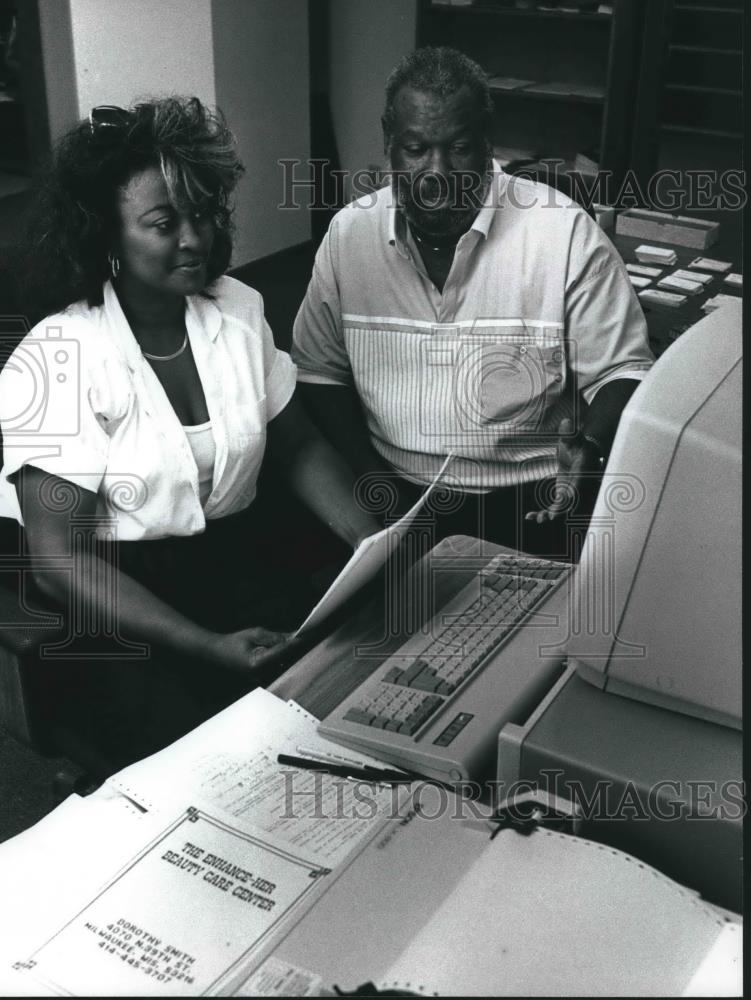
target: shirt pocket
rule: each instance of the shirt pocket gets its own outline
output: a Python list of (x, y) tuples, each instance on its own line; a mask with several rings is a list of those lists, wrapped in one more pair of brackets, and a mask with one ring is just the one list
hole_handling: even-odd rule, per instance
[(560, 398), (566, 386), (565, 354), (561, 335), (553, 336), (547, 331), (543, 334), (526, 332), (522, 335), (503, 335), (485, 338), (465, 347), (465, 382), (468, 406), (475, 412), (477, 422), (483, 426), (494, 425), (532, 432), (541, 428), (547, 412)]

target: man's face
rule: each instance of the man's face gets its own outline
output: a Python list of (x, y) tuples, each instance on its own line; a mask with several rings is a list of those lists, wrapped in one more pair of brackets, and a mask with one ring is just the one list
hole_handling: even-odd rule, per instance
[(395, 105), (396, 115), (391, 141), (387, 149), (393, 174), (392, 186), (398, 201), (409, 221), (426, 234), (440, 238), (458, 235), (469, 228), (482, 203), (492, 163), (490, 149), (478, 103), (468, 87), (463, 87), (450, 96), (443, 97), (404, 86), (396, 95)]

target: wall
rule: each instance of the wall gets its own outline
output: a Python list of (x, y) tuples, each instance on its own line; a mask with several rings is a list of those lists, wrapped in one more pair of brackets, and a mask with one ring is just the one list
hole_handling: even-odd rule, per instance
[(197, 95), (204, 103), (215, 104), (211, 0), (118, 0), (109, 3), (99, 0), (69, 0), (78, 98), (78, 116), (85, 117), (93, 106), (100, 104), (131, 105), (136, 99), (175, 93)]
[(69, 3), (58, 0), (40, 0), (38, 6), (39, 30), (44, 78), (47, 83), (45, 90), (47, 113), (47, 143), (54, 142), (78, 120), (78, 101)]
[(349, 172), (383, 163), (383, 147), (380, 120), (383, 109), (384, 84), (388, 74), (401, 57), (414, 48), (416, 30), (417, 0), (379, 0), (378, 4), (365, 0), (330, 0), (330, 103), (341, 167)]
[(238, 186), (236, 197), (236, 242), (233, 263), (243, 264), (310, 239), (310, 222), (308, 210), (277, 212), (284, 190), (279, 158), (308, 158), (310, 154), (308, 55), (308, 5), (306, 0), (154, 0), (39, 0), (44, 62), (52, 139), (98, 104), (131, 105), (135, 100), (172, 93), (197, 95), (203, 102), (221, 107), (236, 135), (246, 174)]
[(238, 186), (235, 217), (237, 234), (234, 262), (239, 265), (310, 239), (310, 217), (308, 209), (277, 211), (285, 193), (279, 158), (310, 158), (308, 4), (303, 0), (214, 0), (212, 14), (215, 60), (216, 100), (235, 132), (247, 173)]

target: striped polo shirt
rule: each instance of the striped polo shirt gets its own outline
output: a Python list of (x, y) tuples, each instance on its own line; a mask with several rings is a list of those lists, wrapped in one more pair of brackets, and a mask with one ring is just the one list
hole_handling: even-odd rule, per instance
[(442, 293), (431, 283), (402, 213), (395, 206), (390, 186), (357, 200), (336, 215), (317, 253), (312, 278), (295, 322), (292, 352), (301, 382), (353, 387), (359, 395), (375, 451), (403, 476), (418, 483), (430, 482), (448, 453), (453, 453), (452, 486), (474, 492), (555, 475), (558, 428), (563, 417), (576, 418), (580, 398), (589, 403), (604, 384), (618, 378), (641, 379), (653, 362), (644, 317), (619, 255), (597, 224), (574, 202), (548, 186), (505, 174), (496, 163), (484, 204), (470, 230), (461, 237)]

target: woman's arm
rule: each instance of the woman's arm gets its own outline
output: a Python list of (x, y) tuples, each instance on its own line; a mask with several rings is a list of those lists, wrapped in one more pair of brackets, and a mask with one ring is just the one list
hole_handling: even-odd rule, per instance
[(320, 433), (312, 423), (295, 395), (283, 410), (268, 424), (267, 437), (269, 454), (283, 476), (303, 502), (339, 537), (354, 547), (364, 538), (380, 529), (380, 525), (373, 516), (358, 505), (355, 498), (355, 477), (349, 466)]
[[(57, 605), (94, 614), (97, 621), (116, 620), (123, 636), (156, 645), (186, 656), (241, 672), (250, 672), (284, 636), (259, 628), (226, 635), (212, 632), (194, 623), (154, 595), (145, 587), (97, 555), (91, 542), (76, 531), (81, 549), (71, 552), (72, 517), (90, 519), (90, 533), (94, 534), (93, 522), (96, 509), (96, 494), (27, 464), (20, 470), (16, 484), (36, 583), (42, 593)], [(45, 501), (45, 496), (71, 496), (71, 501), (63, 511)]]

